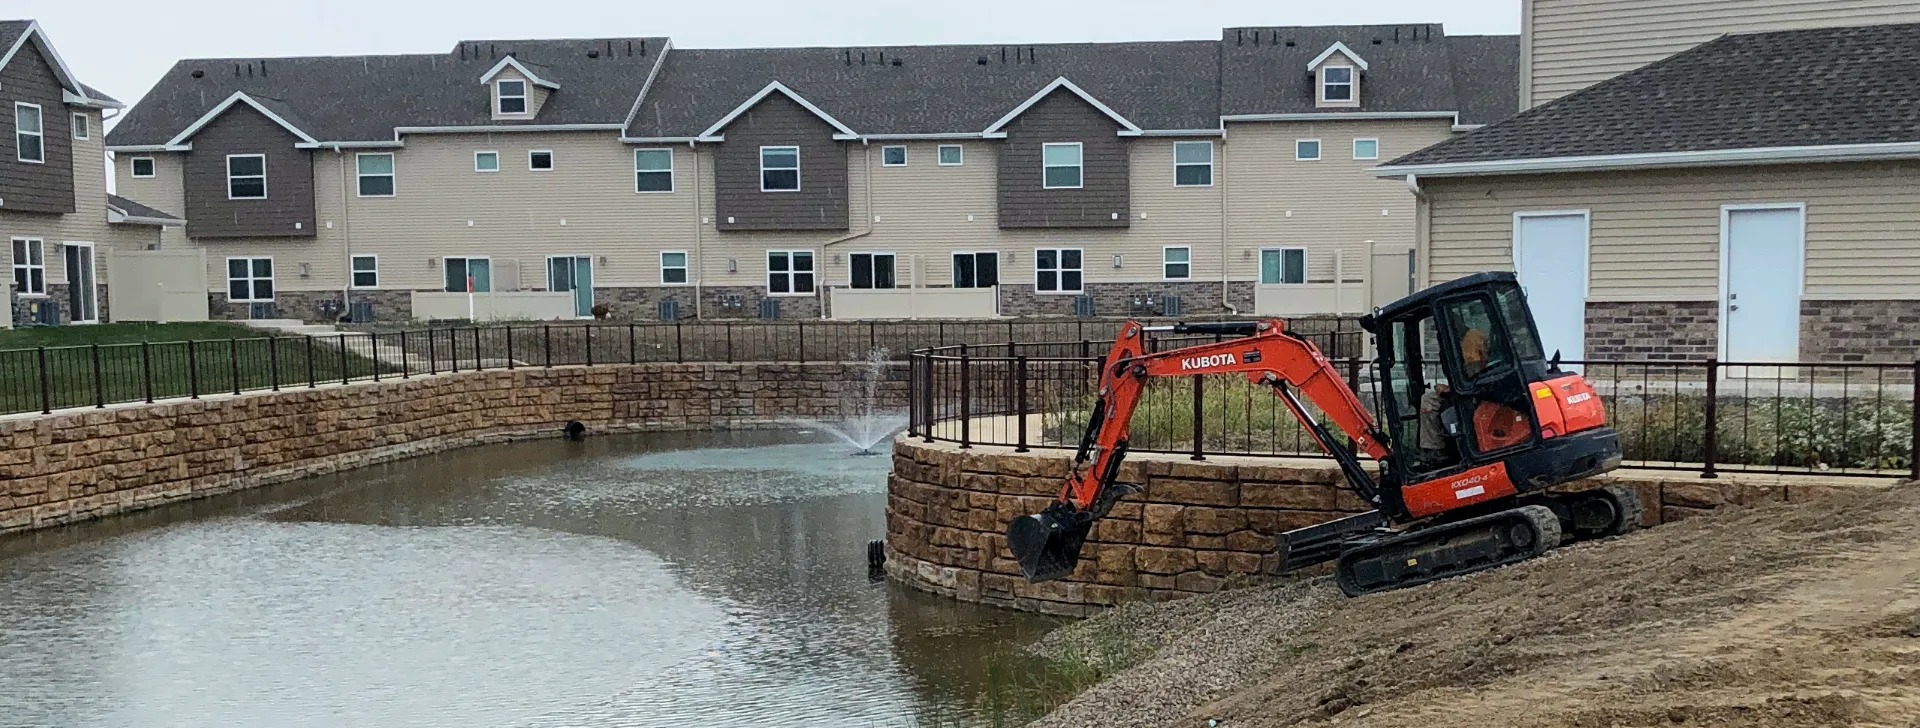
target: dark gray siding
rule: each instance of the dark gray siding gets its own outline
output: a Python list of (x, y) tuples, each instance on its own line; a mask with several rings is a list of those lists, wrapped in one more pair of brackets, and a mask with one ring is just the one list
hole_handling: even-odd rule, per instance
[[(314, 172), (311, 151), (293, 148), (298, 138), (245, 103), (237, 103), (191, 138), (192, 151), (185, 154), (184, 181), (188, 237), (197, 238), (259, 237), (313, 237), (315, 233)], [(267, 199), (228, 200), (226, 157), (232, 154), (266, 154)]]
[[(71, 132), (71, 112), (63, 101), (62, 88), (55, 73), (34, 42), (28, 42), (0, 73), (0, 128), (6, 137), (0, 141), (0, 208), (10, 212), (71, 213), (75, 211), (73, 150)], [(42, 111), (44, 136), (44, 164), (18, 162), (15, 138), (15, 102), (39, 104)]]
[[(1122, 127), (1079, 97), (1063, 88), (1052, 93), (1005, 127), (1008, 137), (998, 154), (998, 219), (1000, 228), (1124, 228), (1129, 226), (1130, 195), (1128, 142), (1116, 134)], [(1078, 141), (1083, 144), (1083, 187), (1079, 189), (1043, 189), (1042, 144)]]
[[(722, 231), (761, 230), (812, 230), (843, 231), (849, 229), (847, 153), (842, 142), (833, 141), (834, 128), (786, 96), (776, 93), (767, 97), (723, 130), (725, 141), (719, 145), (715, 158), (717, 228)], [(798, 192), (760, 192), (760, 146), (800, 146), (801, 188)]]

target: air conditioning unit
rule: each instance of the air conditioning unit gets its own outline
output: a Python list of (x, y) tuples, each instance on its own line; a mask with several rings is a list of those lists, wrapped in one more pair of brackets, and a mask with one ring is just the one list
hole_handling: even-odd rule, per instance
[(372, 301), (354, 301), (351, 305), (348, 318), (350, 323), (360, 324), (369, 323), (374, 320), (374, 307)]
[(764, 298), (760, 300), (759, 311), (759, 316), (763, 319), (776, 319), (780, 318), (780, 309), (779, 300), (774, 298)]
[(1076, 316), (1090, 318), (1096, 316), (1095, 310), (1094, 299), (1091, 295), (1083, 294), (1075, 297), (1074, 302), (1074, 310)]
[(1169, 294), (1161, 296), (1161, 315), (1168, 317), (1178, 317), (1183, 315), (1182, 301), (1181, 296)]
[(36, 299), (28, 302), (28, 319), (34, 326), (56, 326), (61, 325), (60, 304), (54, 299)]
[(679, 310), (679, 301), (672, 299), (659, 301), (659, 319), (662, 321), (678, 321), (680, 317)]
[(249, 318), (254, 320), (273, 319), (279, 318), (276, 304), (272, 302), (255, 302), (250, 304), (249, 309)]

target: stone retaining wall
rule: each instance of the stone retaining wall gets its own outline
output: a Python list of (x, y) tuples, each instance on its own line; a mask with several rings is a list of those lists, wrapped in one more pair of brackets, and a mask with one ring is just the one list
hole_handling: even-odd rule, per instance
[[(767, 426), (787, 417), (835, 417), (858, 396), (866, 372), (864, 363), (655, 365), (651, 364), (475, 372), (108, 408), (0, 418), (0, 533), (64, 524), (152, 506), (493, 441), (558, 435), (565, 422), (578, 419), (595, 431), (654, 431)], [(902, 364), (881, 387), (887, 405), (904, 407), (906, 379)]]
[[(1005, 546), (1004, 529), (1012, 518), (1043, 509), (1062, 487), (1071, 453), (1056, 450), (1017, 454), (1009, 448), (979, 447), (965, 451), (947, 443), (926, 444), (903, 437), (896, 440), (887, 511), (887, 570), (889, 577), (922, 590), (963, 600), (1047, 613), (1083, 616), (1126, 601), (1175, 599), (1266, 579), (1277, 567), (1276, 535), (1364, 510), (1363, 503), (1340, 486), (1340, 474), (1330, 461), (1214, 457), (1203, 463), (1176, 456), (1135, 454), (1122, 466), (1120, 481), (1145, 484), (1145, 492), (1123, 501), (1092, 530), (1077, 571), (1067, 580), (1037, 584), (1026, 582)], [(1804, 500), (1849, 487), (1832, 481), (1768, 476), (1729, 475), (1705, 481), (1696, 474), (1619, 471), (1584, 485), (1614, 482), (1635, 487), (1647, 508), (1646, 526), (1691, 517), (1723, 506)]]

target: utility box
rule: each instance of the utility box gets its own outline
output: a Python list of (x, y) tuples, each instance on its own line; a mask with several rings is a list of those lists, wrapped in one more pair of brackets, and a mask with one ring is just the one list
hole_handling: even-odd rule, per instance
[(780, 303), (778, 299), (772, 298), (764, 298), (760, 300), (759, 311), (759, 316), (763, 319), (776, 319), (780, 318)]
[(360, 324), (371, 323), (374, 319), (374, 307), (372, 301), (353, 301), (350, 307), (348, 319), (350, 323)]
[(1183, 309), (1181, 296), (1177, 295), (1165, 295), (1161, 297), (1162, 309), (1162, 315), (1168, 317), (1178, 317), (1183, 315)]
[(57, 326), (61, 324), (60, 304), (55, 299), (48, 298), (29, 301), (28, 306), (29, 324), (37, 326)]
[(1095, 310), (1094, 299), (1091, 295), (1083, 294), (1074, 298), (1074, 307), (1075, 315), (1079, 317), (1091, 318), (1096, 316)]
[(678, 321), (680, 317), (679, 308), (679, 304), (678, 300), (668, 299), (659, 302), (658, 312), (659, 320), (669, 322)]

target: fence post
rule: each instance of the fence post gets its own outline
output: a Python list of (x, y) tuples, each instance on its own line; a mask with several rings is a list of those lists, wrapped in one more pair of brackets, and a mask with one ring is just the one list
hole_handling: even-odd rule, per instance
[(877, 348), (877, 336), (876, 327), (877, 325), (875, 321), (870, 320), (868, 325), (869, 331), (869, 353)]
[(437, 343), (434, 338), (433, 330), (430, 326), (425, 332), (428, 339), (430, 374), (434, 375), (438, 375)]
[[(1356, 356), (1351, 356), (1346, 359), (1347, 367), (1347, 384), (1349, 389), (1357, 398), (1361, 396), (1360, 379), (1361, 360)], [(1346, 443), (1349, 450), (1357, 450), (1358, 443), (1349, 435)], [(1337, 347), (1337, 337), (1331, 341)]]
[(1027, 386), (1028, 360), (1026, 356), (1018, 356), (1015, 360), (1015, 386), (1017, 426), (1017, 441), (1016, 452), (1024, 453), (1029, 451), (1028, 442), (1028, 390)]
[[(482, 348), (480, 329), (477, 326), (469, 328), (473, 336), (473, 350), (475, 358), (474, 370), (479, 371), (484, 369), (481, 352)], [(377, 380), (377, 367), (376, 369), (376, 382)], [(377, 359), (375, 363), (377, 366)]]
[(381, 381), (380, 363), (378, 352), (378, 333), (370, 332), (367, 335), (369, 343), (369, 356), (372, 379), (376, 383)]
[(551, 331), (551, 325), (543, 325), (543, 344), (545, 361), (544, 363), (546, 368), (552, 368), (552, 362)]
[(104, 384), (102, 380), (102, 374), (99, 343), (95, 343), (91, 345), (92, 367), (96, 404), (96, 408), (104, 408), (105, 401), (104, 392)]
[(801, 365), (806, 363), (806, 341), (804, 325), (805, 321), (798, 321), (796, 326), (798, 345), (798, 361)]
[(51, 414), (51, 397), (50, 376), (47, 363), (46, 350), (44, 346), (37, 348), (38, 369), (43, 409), (42, 414)]
[(144, 399), (146, 403), (153, 403), (153, 383), (149, 341), (142, 341), (141, 345)]
[(636, 325), (630, 322), (628, 327), (629, 331), (629, 364), (637, 364), (637, 332)]
[(727, 363), (732, 363), (734, 356), (733, 335), (732, 331), (733, 327), (731, 321), (727, 321), (724, 325), (726, 341), (726, 359)]
[(279, 363), (276, 336), (269, 336), (269, 343), (271, 387), (271, 391), (279, 391)]
[(232, 386), (232, 393), (238, 396), (241, 392), (238, 357), (237, 338), (230, 338), (229, 357), (230, 355), (230, 382)]
[(448, 330), (449, 336), (450, 373), (459, 373), (459, 362), (457, 329), (451, 327)]
[(1192, 434), (1193, 438), (1192, 449), (1190, 460), (1197, 461), (1205, 461), (1203, 442), (1204, 426), (1204, 378), (1200, 375), (1193, 375), (1193, 430)]
[[(317, 373), (315, 361), (315, 338), (311, 335), (306, 335), (306, 356), (307, 372), (309, 376), (309, 387), (313, 388), (317, 387)], [(190, 341), (189, 352), (191, 362), (191, 343)]]
[(934, 428), (937, 418), (934, 406), (934, 390), (935, 382), (934, 369), (937, 363), (931, 348), (924, 353), (925, 361), (925, 370), (924, 384), (922, 390), (922, 412), (924, 443), (931, 443), (935, 442), (934, 433)]
[(961, 428), (960, 441), (960, 449), (971, 449), (970, 434), (970, 422), (972, 393), (970, 387), (970, 360), (966, 343), (959, 344), (960, 388), (960, 424)]
[(1706, 370), (1706, 401), (1704, 410), (1703, 437), (1703, 451), (1704, 467), (1701, 477), (1705, 479), (1717, 479), (1717, 394), (1720, 364), (1717, 357), (1708, 359)]
[(410, 377), (410, 358), (407, 345), (409, 332), (403, 329), (400, 333), (400, 342), (399, 347), (400, 357), (402, 364), (402, 378), (406, 379)]
[(584, 361), (586, 366), (590, 367), (594, 364), (592, 348), (593, 344), (592, 339), (592, 324), (583, 325), (583, 339), (585, 347)]
[(1916, 360), (1913, 366), (1911, 383), (1914, 391), (1912, 406), (1912, 420), (1910, 432), (1910, 479), (1920, 482), (1920, 360)]
[(676, 357), (676, 363), (685, 363), (684, 349), (683, 326), (682, 322), (675, 320), (675, 327)]
[(347, 334), (343, 333), (339, 335), (337, 343), (339, 347), (339, 361), (341, 373), (341, 384), (345, 385), (349, 383), (349, 363), (346, 342)]
[(513, 333), (510, 325), (503, 328), (506, 340), (506, 348), (507, 368), (512, 371), (516, 366), (513, 347), (514, 341)]

